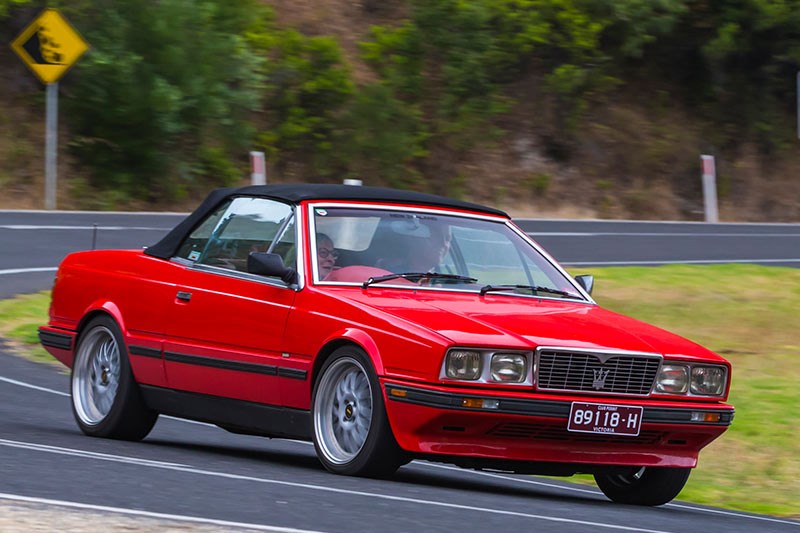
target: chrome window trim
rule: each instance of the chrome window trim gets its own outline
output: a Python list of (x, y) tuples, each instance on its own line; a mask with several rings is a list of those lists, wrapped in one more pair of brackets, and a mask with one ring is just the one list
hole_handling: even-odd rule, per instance
[(188, 269), (196, 271), (219, 275), (226, 277), (259, 283), (285, 289), (296, 290), (292, 285), (289, 285), (275, 278), (244, 272), (237, 271), (216, 266), (199, 264), (194, 264), (187, 267)]
[(306, 227), (305, 220), (306, 214), (299, 204), (293, 207), (296, 220), (295, 227), (296, 255), (297, 287), (298, 292), (305, 287), (307, 277), (305, 268), (306, 260), (305, 232), (302, 230)]

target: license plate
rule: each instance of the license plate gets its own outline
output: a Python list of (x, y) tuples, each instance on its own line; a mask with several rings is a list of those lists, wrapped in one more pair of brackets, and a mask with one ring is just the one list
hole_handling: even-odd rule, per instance
[(568, 431), (579, 432), (635, 436), (639, 435), (643, 411), (643, 407), (602, 404), (597, 404), (577, 402), (572, 402), (568, 426)]

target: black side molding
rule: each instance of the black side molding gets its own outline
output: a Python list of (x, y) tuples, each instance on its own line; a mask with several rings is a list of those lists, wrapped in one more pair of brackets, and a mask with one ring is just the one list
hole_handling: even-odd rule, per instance
[(44, 346), (68, 350), (72, 349), (73, 336), (68, 334), (63, 334), (39, 328), (38, 333), (40, 343)]
[(161, 350), (141, 346), (129, 345), (129, 354), (134, 355), (154, 358), (161, 359)]

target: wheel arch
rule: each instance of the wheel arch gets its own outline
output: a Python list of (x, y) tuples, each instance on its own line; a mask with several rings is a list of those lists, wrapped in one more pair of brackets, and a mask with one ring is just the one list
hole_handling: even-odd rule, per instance
[(80, 320), (77, 327), (77, 334), (80, 336), (88, 323), (95, 318), (103, 315), (107, 316), (115, 321), (123, 334), (124, 339), (126, 330), (122, 317), (121, 312), (114, 302), (106, 301), (94, 303), (89, 307)]
[(321, 369), (330, 356), (338, 349), (345, 346), (352, 346), (360, 349), (365, 352), (378, 376), (383, 375), (384, 371), (383, 365), (381, 361), (378, 347), (374, 340), (364, 331), (352, 328), (348, 328), (331, 337), (325, 342), (315, 358), (311, 374), (310, 382), (313, 389)]

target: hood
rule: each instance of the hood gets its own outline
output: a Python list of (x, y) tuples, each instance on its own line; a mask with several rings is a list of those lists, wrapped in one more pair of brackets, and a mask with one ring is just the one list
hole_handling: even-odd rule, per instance
[(569, 301), (514, 296), (491, 293), (482, 297), (474, 293), (427, 291), (411, 291), (371, 288), (365, 291), (347, 291), (346, 299), (418, 325), (444, 337), (457, 346), (499, 347), (531, 350), (541, 346), (655, 353), (671, 356), (723, 360), (714, 353), (682, 337), (634, 319), (604, 309), (596, 305)]

